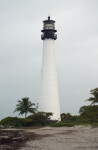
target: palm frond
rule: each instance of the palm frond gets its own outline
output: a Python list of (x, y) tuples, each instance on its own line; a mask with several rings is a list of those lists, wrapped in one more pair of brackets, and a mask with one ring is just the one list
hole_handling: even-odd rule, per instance
[(36, 112), (36, 108), (33, 108), (31, 107), (36, 105), (30, 101), (29, 102), (29, 98), (27, 97), (24, 98), (21, 99), (23, 100), (18, 100), (18, 104), (16, 104), (16, 108), (15, 108), (14, 112), (18, 111), (19, 112), (19, 116), (20, 115), (26, 114), (25, 115), (29, 112), (34, 114)]

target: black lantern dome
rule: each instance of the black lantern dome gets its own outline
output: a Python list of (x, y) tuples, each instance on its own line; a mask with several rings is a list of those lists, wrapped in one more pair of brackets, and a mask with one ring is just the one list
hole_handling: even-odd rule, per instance
[(42, 40), (51, 38), (52, 39), (56, 40), (57, 39), (57, 35), (54, 33), (58, 31), (56, 30), (55, 29), (55, 21), (51, 20), (50, 21), (50, 16), (48, 16), (48, 20), (43, 21), (43, 30), (40, 31), (44, 33), (41, 35), (41, 38)]

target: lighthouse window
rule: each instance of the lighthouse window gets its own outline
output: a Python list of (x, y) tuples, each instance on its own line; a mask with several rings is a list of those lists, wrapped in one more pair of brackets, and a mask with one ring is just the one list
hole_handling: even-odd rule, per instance
[(53, 24), (45, 24), (44, 29), (54, 29), (54, 28)]

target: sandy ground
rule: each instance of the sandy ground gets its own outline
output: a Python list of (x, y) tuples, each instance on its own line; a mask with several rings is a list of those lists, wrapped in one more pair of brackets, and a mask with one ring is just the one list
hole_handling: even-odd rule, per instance
[(75, 127), (60, 127), (56, 128), (50, 127), (46, 127), (38, 129), (30, 129), (25, 132), (34, 133), (39, 136), (33, 140), (26, 142), (26, 144), (24, 148), (20, 148), (20, 150), (98, 150), (98, 128), (93, 128), (85, 126), (79, 126)]
[(78, 126), (74, 127), (45, 127), (41, 128), (37, 127), (33, 127), (23, 128), (22, 130), (18, 129), (8, 129), (0, 130), (0, 150), (98, 150), (98, 127), (93, 127), (93, 128), (89, 126)]

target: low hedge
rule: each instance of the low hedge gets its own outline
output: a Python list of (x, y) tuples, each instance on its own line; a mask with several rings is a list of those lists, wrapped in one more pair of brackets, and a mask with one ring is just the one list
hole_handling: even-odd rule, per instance
[(52, 124), (51, 123), (50, 127), (66, 127), (64, 126), (69, 127), (73, 127), (74, 125), (74, 123), (69, 123), (60, 122)]
[(0, 121), (0, 124), (6, 126), (7, 128), (7, 126), (20, 127), (22, 126), (22, 121), (17, 117), (7, 117), (3, 119)]

